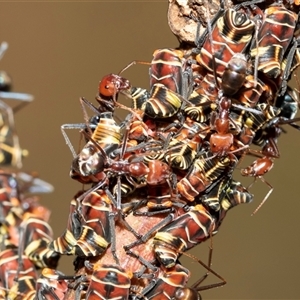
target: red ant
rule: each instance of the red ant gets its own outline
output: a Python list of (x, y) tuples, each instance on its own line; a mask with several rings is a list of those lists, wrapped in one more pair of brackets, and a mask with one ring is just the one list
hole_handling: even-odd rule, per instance
[(269, 157), (265, 156), (256, 160), (249, 166), (248, 167), (241, 170), (241, 174), (244, 176), (251, 176), (256, 178), (248, 188), (249, 189), (255, 182), (257, 178), (258, 178), (270, 188), (269, 192), (266, 195), (260, 204), (254, 211), (252, 214), (253, 215), (257, 212), (266, 201), (272, 192), (273, 191), (273, 187), (263, 178), (264, 175), (271, 170), (274, 164), (273, 160)]

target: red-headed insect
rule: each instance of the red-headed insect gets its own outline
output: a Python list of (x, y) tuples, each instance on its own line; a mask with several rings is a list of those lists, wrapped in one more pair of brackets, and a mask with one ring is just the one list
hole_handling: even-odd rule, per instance
[(273, 168), (274, 162), (272, 158), (268, 157), (264, 156), (266, 157), (259, 158), (253, 162), (250, 166), (241, 170), (241, 174), (244, 176), (249, 176), (254, 177), (254, 181), (253, 182), (248, 188), (249, 188), (253, 185), (257, 178), (258, 178), (269, 187), (269, 191), (268, 192), (260, 204), (255, 210), (252, 214), (253, 215), (257, 212), (266, 201), (272, 192), (273, 190), (273, 186), (268, 183), (264, 178), (263, 176)]
[[(98, 89), (99, 95), (102, 99), (109, 101), (110, 100), (117, 100), (117, 97), (120, 92), (129, 90), (131, 87), (130, 81), (126, 79), (117, 74), (108, 74), (103, 77), (99, 83)], [(102, 112), (104, 112), (104, 107), (101, 107)], [(114, 109), (114, 107), (112, 107), (112, 112)], [(101, 104), (103, 103), (101, 100)]]

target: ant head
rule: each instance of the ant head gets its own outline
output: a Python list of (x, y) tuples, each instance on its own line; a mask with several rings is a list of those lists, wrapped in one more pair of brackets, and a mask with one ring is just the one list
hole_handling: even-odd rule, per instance
[(100, 96), (103, 97), (113, 97), (122, 90), (125, 90), (130, 88), (131, 87), (130, 82), (126, 79), (118, 75), (114, 74), (111, 74), (104, 76), (100, 82), (99, 81), (98, 91)]
[(221, 134), (215, 133), (217, 134), (212, 134), (210, 138), (210, 144), (211, 152), (218, 155), (222, 156), (228, 153), (233, 144), (233, 135), (229, 133), (230, 134)]

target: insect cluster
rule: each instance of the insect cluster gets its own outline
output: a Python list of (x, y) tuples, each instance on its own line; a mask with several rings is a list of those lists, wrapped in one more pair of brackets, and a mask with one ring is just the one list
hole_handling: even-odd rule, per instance
[[(30, 174), (19, 171), (22, 166), (22, 159), (28, 154), (26, 150), (21, 149), (18, 136), (15, 131), (14, 114), (25, 105), (33, 100), (33, 96), (29, 94), (12, 92), (12, 79), (6, 72), (1, 70), (0, 75), (0, 109), (1, 113), (0, 128), (1, 145), (0, 150), (0, 184), (1, 188), (0, 197), (0, 286), (0, 299), (45, 299), (38, 295), (46, 296), (43, 281), (47, 281), (57, 271), (52, 271), (57, 267), (60, 254), (48, 248), (48, 244), (52, 241), (53, 237), (52, 229), (48, 223), (50, 215), (50, 211), (39, 203), (39, 198), (33, 194), (53, 192), (53, 186), (38, 178), (34, 173)], [(0, 57), (2, 57), (8, 47), (8, 43), (4, 42), (0, 46)], [(43, 271), (48, 279), (39, 278), (38, 269), (49, 267)], [(17, 105), (13, 106), (9, 105), (12, 100), (17, 101)]]
[[(120, 74), (133, 64), (146, 62), (134, 61), (119, 73), (104, 76), (98, 85), (97, 106), (83, 97), (79, 99), (84, 111), (84, 123), (62, 125), (62, 133), (73, 155), (70, 176), (87, 187), (77, 193), (71, 201), (67, 225), (61, 236), (53, 240), (51, 229), (47, 223), (47, 214), (38, 214), (38, 209), (46, 209), (34, 200), (26, 200), (23, 194), (34, 186), (34, 180), (21, 190), (15, 173), (0, 174), (5, 195), (2, 206), (1, 235), (3, 250), (0, 254), (0, 270), (3, 299), (145, 299), (188, 300), (201, 299), (200, 291), (224, 285), (225, 281), (211, 266), (212, 247), (206, 262), (185, 252), (214, 236), (218, 231), (228, 211), (237, 205), (252, 202), (253, 196), (247, 188), (233, 178), (233, 172), (246, 156), (255, 156), (254, 163), (241, 170), (242, 175), (261, 179), (270, 189), (253, 213), (265, 203), (274, 188), (262, 177), (273, 167), (275, 159), (280, 157), (277, 141), (283, 130), (282, 125), (287, 124), (299, 130), (296, 115), (299, 105), (298, 92), (288, 86), (287, 82), (299, 64), (298, 7), (294, 2), (254, 0), (245, 2), (220, 3), (213, 15), (205, 18), (202, 12), (188, 15), (190, 19), (197, 22), (198, 28), (194, 43), (185, 42), (180, 36), (180, 45), (177, 49), (166, 48), (155, 50), (150, 64), (150, 90), (134, 86)], [(203, 267), (203, 274), (193, 285), (187, 285), (191, 272), (178, 261), (180, 255), (186, 255)], [(75, 275), (65, 275), (56, 270), (60, 255), (74, 255)], [(78, 129), (85, 144), (77, 153), (66, 133), (67, 129)], [(205, 285), (205, 279), (210, 273), (217, 277), (219, 282)], [(122, 109), (129, 113), (124, 120), (119, 120), (115, 109)], [(121, 104), (117, 99), (124, 94), (131, 102), (131, 107)], [(204, 4), (199, 1), (188, 1), (186, 5), (193, 9)], [(44, 268), (39, 278), (35, 270)], [(95, 114), (89, 119), (87, 109)]]

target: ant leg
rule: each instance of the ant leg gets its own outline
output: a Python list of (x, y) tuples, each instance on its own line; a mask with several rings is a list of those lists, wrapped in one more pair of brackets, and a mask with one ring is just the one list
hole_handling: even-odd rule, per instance
[(258, 209), (259, 210), (269, 197), (271, 193), (272, 193), (274, 188), (273, 187), (271, 184), (266, 181), (263, 177), (259, 177), (263, 183), (265, 183), (270, 189), (269, 191), (264, 198), (257, 208), (255, 209), (251, 215), (252, 216), (257, 213)]
[(68, 146), (73, 156), (73, 158), (77, 157), (77, 153), (76, 153), (74, 148), (65, 130), (68, 129), (79, 129), (83, 130), (84, 129), (89, 128), (91, 127), (87, 127), (86, 124), (82, 123), (77, 123), (79, 124), (65, 124), (61, 125), (61, 131), (66, 143)]
[(150, 231), (149, 231), (139, 239), (132, 243), (128, 245), (123, 246), (124, 249), (126, 253), (131, 251), (129, 251), (129, 250), (134, 247), (146, 242), (149, 238), (150, 239), (153, 234), (162, 227), (167, 224), (171, 222), (174, 218), (174, 214), (170, 213), (172, 214), (168, 214), (168, 216), (160, 222), (151, 228)]

